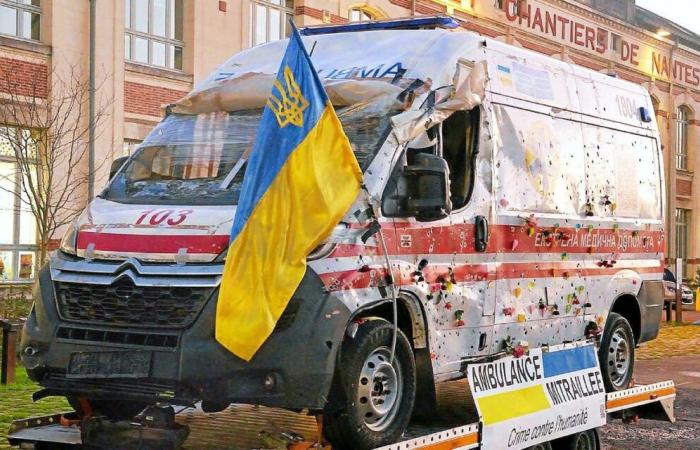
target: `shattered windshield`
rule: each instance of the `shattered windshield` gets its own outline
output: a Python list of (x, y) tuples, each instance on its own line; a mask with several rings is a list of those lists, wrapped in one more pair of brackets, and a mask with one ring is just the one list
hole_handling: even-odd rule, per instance
[[(171, 115), (161, 122), (148, 136), (122, 170), (115, 176), (103, 196), (110, 200), (127, 203), (176, 204), (237, 204), (247, 160), (254, 141), (262, 110), (251, 111), (219, 112), (195, 115)], [(337, 114), (350, 141), (355, 155), (363, 171), (367, 168), (390, 132), (390, 118), (398, 112), (393, 101), (376, 101), (337, 109)]]

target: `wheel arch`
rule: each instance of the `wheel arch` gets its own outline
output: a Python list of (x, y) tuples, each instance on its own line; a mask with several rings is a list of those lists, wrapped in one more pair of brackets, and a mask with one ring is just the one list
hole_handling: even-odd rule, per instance
[(627, 294), (622, 294), (615, 299), (610, 310), (610, 311), (621, 315), (629, 322), (634, 334), (635, 343), (639, 343), (641, 336), (642, 320), (640, 304), (636, 296), (632, 294), (626, 293)]
[[(428, 335), (426, 317), (419, 300), (409, 293), (401, 292), (397, 298), (398, 326), (401, 331), (406, 335), (414, 350), (428, 347)], [(391, 299), (386, 299), (365, 306), (354, 312), (350, 318), (349, 324), (359, 319), (375, 317), (384, 319), (393, 324), (393, 308)]]
[[(416, 367), (416, 405), (414, 412), (428, 414), (436, 408), (437, 402), (434, 374), (430, 355), (426, 314), (420, 301), (413, 293), (403, 291), (398, 294), (398, 327), (407, 337), (413, 349)], [(359, 319), (380, 318), (393, 323), (393, 308), (391, 299), (386, 299), (366, 306), (358, 310), (351, 316), (348, 327)]]

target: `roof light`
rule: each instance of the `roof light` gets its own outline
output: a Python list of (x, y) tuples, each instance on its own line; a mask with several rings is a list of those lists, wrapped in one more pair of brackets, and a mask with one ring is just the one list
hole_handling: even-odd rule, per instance
[(642, 122), (648, 123), (652, 121), (652, 117), (649, 110), (645, 107), (640, 107), (639, 109), (640, 113), (640, 117)]
[(360, 22), (337, 25), (324, 25), (304, 27), (299, 30), (301, 34), (307, 36), (325, 34), (366, 31), (379, 30), (401, 30), (424, 29), (453, 29), (460, 26), (460, 22), (456, 18), (445, 16), (421, 16), (401, 19)]
[(658, 30), (656, 33), (657, 36), (662, 38), (666, 38), (672, 35), (671, 34), (669, 31), (662, 29), (658, 29)]

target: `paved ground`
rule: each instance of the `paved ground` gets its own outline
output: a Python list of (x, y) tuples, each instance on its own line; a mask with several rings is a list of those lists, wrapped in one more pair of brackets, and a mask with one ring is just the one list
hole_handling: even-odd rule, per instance
[(638, 361), (635, 373), (635, 380), (642, 384), (670, 379), (674, 380), (678, 389), (676, 404), (676, 423), (672, 424), (668, 423), (644, 420), (634, 424), (624, 424), (618, 421), (609, 424), (601, 430), (604, 450), (630, 450), (643, 449), (687, 450), (700, 448), (700, 356), (681, 356), (654, 360)]

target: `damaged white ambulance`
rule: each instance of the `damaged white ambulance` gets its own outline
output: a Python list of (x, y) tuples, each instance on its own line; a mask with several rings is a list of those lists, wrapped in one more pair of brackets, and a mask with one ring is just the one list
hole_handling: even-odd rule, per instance
[(24, 364), (43, 389), (34, 396), (60, 395), (113, 418), (129, 417), (155, 401), (189, 406), (200, 400), (205, 411), (221, 410), (231, 403), (246, 403), (323, 413), (326, 437), (339, 449), (368, 449), (396, 441), (404, 431), (413, 412), (435, 403), (435, 383), (464, 377), (467, 365), (502, 354), (571, 341), (597, 339), (606, 389), (625, 389), (631, 381), (636, 346), (657, 336), (661, 315), (664, 248), (662, 155), (650, 97), (643, 87), (474, 34), (441, 30), (383, 30), (305, 36), (305, 42), (363, 170), (366, 187), (330, 238), (309, 256), (307, 273), (271, 336), (249, 364), (226, 351), (214, 339), (215, 309), (229, 235), (250, 146), (287, 41), (271, 43), (236, 54), (169, 112), (127, 161), (118, 161), (111, 182), (78, 219), (40, 275), (36, 302), (22, 334), (21, 352)]

